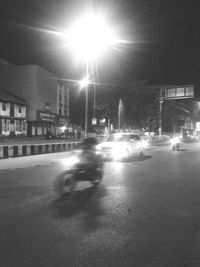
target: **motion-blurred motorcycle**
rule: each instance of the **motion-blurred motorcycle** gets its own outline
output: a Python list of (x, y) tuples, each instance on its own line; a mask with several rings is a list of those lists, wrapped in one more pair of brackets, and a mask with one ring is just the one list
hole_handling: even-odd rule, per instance
[(171, 143), (172, 151), (178, 151), (180, 148), (181, 142), (179, 137), (177, 135), (176, 137), (174, 137), (171, 139)]
[[(100, 155), (96, 154), (95, 147), (92, 143), (92, 149), (90, 145), (86, 144), (87, 140), (83, 145), (83, 147), (72, 155), (64, 160), (64, 165), (65, 163), (66, 170), (57, 177), (55, 185), (55, 189), (57, 194), (61, 195), (74, 192), (76, 188), (77, 183), (81, 181), (89, 181), (94, 185), (98, 185), (101, 181), (103, 177), (104, 164)], [(92, 140), (89, 141), (92, 142)], [(94, 138), (89, 138), (92, 139)]]

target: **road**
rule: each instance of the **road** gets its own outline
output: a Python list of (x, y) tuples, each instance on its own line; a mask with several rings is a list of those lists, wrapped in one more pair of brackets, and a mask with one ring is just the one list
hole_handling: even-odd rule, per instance
[(163, 267), (173, 267), (200, 266), (200, 148), (200, 144), (184, 144), (181, 151), (172, 152), (168, 146), (150, 148), (146, 157), (138, 158), (128, 162), (106, 162), (103, 182), (99, 187), (95, 188), (85, 183), (74, 196), (59, 198), (53, 190), (57, 175), (64, 169), (63, 160), (69, 152), (24, 157), (20, 158), (4, 159), (0, 161), (0, 267), (7, 267), (41, 267), (69, 266), (92, 267), (106, 266)]

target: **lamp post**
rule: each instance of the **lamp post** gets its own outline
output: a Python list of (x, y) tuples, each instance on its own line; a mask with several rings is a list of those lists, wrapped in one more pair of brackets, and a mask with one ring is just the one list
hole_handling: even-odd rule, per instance
[(159, 135), (160, 139), (162, 135), (162, 107), (164, 99), (163, 96), (163, 90), (161, 87), (160, 91), (159, 102)]
[(118, 107), (118, 130), (120, 131), (121, 130), (122, 118), (124, 110), (124, 106), (122, 100), (123, 99), (120, 99)]
[[(85, 130), (84, 137), (87, 138), (88, 121), (88, 86), (90, 82), (88, 76), (87, 77), (80, 81), (80, 84), (81, 88), (85, 88)], [(87, 66), (86, 69), (88, 69)]]
[[(106, 49), (116, 43), (116, 38), (114, 37), (112, 29), (106, 24), (104, 19), (98, 15), (94, 14), (87, 14), (77, 21), (66, 34), (67, 43), (70, 46), (77, 58), (85, 62), (86, 68), (87, 79), (89, 79), (90, 73), (90, 69), (92, 68), (92, 64), (104, 53)], [(87, 83), (85, 79), (86, 83), (81, 87), (85, 87), (85, 97), (86, 95), (85, 102), (85, 138), (87, 137), (88, 119), (88, 88), (89, 80)], [(94, 100), (94, 115), (95, 113), (95, 99)], [(93, 96), (95, 97), (95, 91)]]

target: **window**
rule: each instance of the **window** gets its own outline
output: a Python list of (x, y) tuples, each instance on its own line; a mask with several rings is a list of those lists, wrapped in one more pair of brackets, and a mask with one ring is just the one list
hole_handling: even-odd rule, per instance
[(25, 131), (26, 131), (26, 121), (23, 121), (22, 124), (22, 130)]
[(18, 113), (22, 113), (22, 107), (20, 105), (18, 108)]
[(5, 111), (6, 111), (7, 106), (6, 103), (2, 103), (2, 110)]
[(173, 89), (168, 89), (167, 92), (167, 97), (171, 98), (169, 97), (175, 97), (176, 96), (176, 92), (175, 88), (171, 88)]
[(176, 88), (176, 96), (179, 97), (184, 97), (184, 87), (179, 87), (181, 88)]
[(194, 96), (194, 89), (191, 85), (190, 87), (186, 87), (186, 96)]
[(20, 121), (18, 119), (16, 122), (16, 131), (19, 132), (20, 130)]
[(16, 131), (21, 132), (25, 130), (24, 127), (25, 129), (24, 125), (25, 121), (17, 120), (16, 123)]
[(9, 128), (10, 122), (10, 121), (6, 119), (2, 119), (2, 131), (6, 132), (9, 131), (9, 130), (10, 126)]

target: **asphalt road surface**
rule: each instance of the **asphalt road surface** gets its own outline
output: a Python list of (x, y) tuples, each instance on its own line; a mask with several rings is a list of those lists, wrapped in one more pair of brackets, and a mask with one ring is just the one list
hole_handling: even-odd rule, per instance
[(101, 185), (95, 188), (86, 182), (78, 187), (78, 192), (72, 196), (58, 197), (54, 191), (54, 184), (57, 176), (65, 168), (63, 160), (69, 152), (0, 160), (0, 267), (7, 267), (47, 267), (64, 266), (97, 267), (101, 266), (116, 267), (120, 266), (141, 267), (200, 267), (200, 144), (184, 144), (181, 151), (172, 152), (169, 146), (155, 147), (149, 150), (145, 157), (136, 158), (126, 162), (106, 162), (103, 181)]

